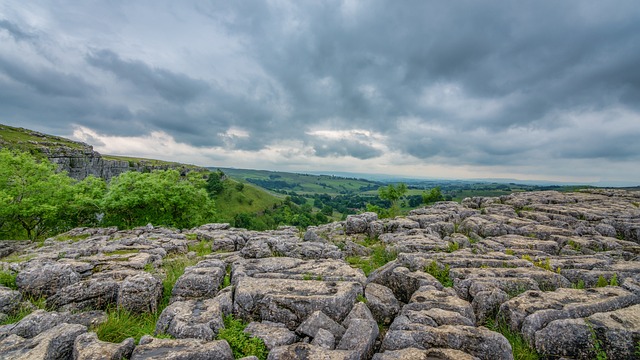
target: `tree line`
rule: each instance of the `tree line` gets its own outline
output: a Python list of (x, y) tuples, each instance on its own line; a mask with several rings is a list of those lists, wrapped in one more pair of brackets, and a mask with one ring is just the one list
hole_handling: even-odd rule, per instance
[(206, 180), (202, 173), (193, 172), (183, 176), (177, 170), (163, 170), (146, 173), (136, 172), (126, 172), (112, 179), (108, 183), (102, 179), (90, 176), (80, 181), (72, 179), (65, 172), (57, 172), (56, 166), (45, 159), (38, 160), (29, 153), (0, 149), (0, 239), (40, 239), (63, 232), (75, 227), (112, 226), (127, 228), (151, 224), (180, 228), (189, 228), (215, 220), (215, 206), (206, 189)]

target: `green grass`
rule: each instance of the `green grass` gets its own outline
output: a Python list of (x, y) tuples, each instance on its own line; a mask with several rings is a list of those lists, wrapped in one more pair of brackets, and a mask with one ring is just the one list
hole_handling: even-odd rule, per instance
[(250, 337), (250, 335), (243, 332), (247, 324), (228, 315), (224, 317), (224, 322), (225, 328), (219, 331), (218, 340), (226, 340), (229, 344), (236, 359), (252, 355), (257, 357), (261, 360), (266, 360), (268, 353), (268, 351), (264, 343), (261, 339), (254, 337)]
[(488, 329), (501, 333), (511, 344), (514, 360), (538, 360), (540, 357), (536, 350), (530, 347), (520, 333), (512, 331), (506, 323), (500, 320), (496, 321), (490, 318), (485, 325)]
[[(0, 325), (5, 325), (17, 323), (25, 317), (30, 314), (34, 311), (33, 307), (21, 304), (17, 312), (13, 314), (9, 314), (9, 315), (5, 320), (0, 322)], [(38, 309), (42, 309), (46, 310), (46, 300), (42, 297), (38, 298), (28, 297), (25, 300), (29, 302)]]
[(123, 156), (107, 155), (102, 154), (102, 158), (105, 160), (111, 160), (124, 161), (128, 162), (130, 166), (154, 166), (152, 167), (161, 166), (177, 167), (194, 168), (198, 168), (197, 166), (193, 165), (167, 161), (153, 159), (134, 157)]
[[(151, 313), (135, 314), (120, 308), (111, 308), (107, 309), (107, 321), (94, 329), (100, 340), (111, 342), (120, 342), (129, 337), (133, 337), (137, 343), (142, 336), (146, 334), (150, 335), (154, 333), (157, 320), (162, 311), (168, 306), (172, 290), (178, 278), (183, 274), (186, 267), (193, 265), (198, 261), (195, 259), (188, 259), (183, 256), (165, 259), (161, 267), (167, 275), (163, 281), (163, 294), (157, 313)], [(167, 335), (155, 336), (158, 337), (171, 337)]]
[(383, 244), (378, 244), (371, 246), (372, 252), (370, 256), (365, 257), (355, 256), (347, 257), (345, 260), (353, 267), (357, 268), (362, 269), (366, 276), (378, 268), (397, 258), (397, 253), (392, 251), (388, 251)]
[(204, 256), (210, 254), (212, 251), (212, 241), (202, 240), (195, 244), (189, 245), (188, 246), (188, 250), (190, 251), (194, 251), (199, 256)]
[(74, 236), (62, 234), (61, 235), (55, 236), (53, 239), (56, 241), (68, 241), (75, 242), (89, 238), (91, 236), (88, 234), (74, 235)]
[(572, 283), (572, 288), (577, 289), (585, 289), (585, 283), (583, 279), (579, 279), (577, 283)]
[(356, 296), (356, 300), (359, 302), (363, 302), (362, 303), (366, 304), (368, 301), (364, 295), (363, 294), (359, 294)]
[(450, 269), (449, 265), (445, 265), (443, 269), (435, 262), (437, 261), (433, 261), (427, 266), (426, 266), (424, 271), (435, 277), (444, 287), (453, 287), (453, 281), (450, 277), (449, 273)]
[(5, 286), (11, 289), (16, 290), (17, 290), (16, 281), (17, 274), (11, 272), (5, 271), (0, 271), (0, 285)]
[(459, 250), (460, 247), (458, 243), (454, 242), (450, 242), (446, 251), (449, 253)]
[[(137, 344), (142, 336), (153, 334), (155, 330), (156, 323), (161, 312), (153, 313), (149, 313), (135, 314), (121, 308), (109, 308), (107, 311), (107, 321), (97, 326), (93, 329), (100, 340), (114, 343), (118, 343), (130, 337), (134, 338)], [(158, 337), (170, 337), (166, 335), (159, 335)]]
[(0, 261), (7, 262), (7, 263), (24, 262), (32, 259), (36, 257), (36, 255), (34, 254), (13, 254), (1, 259), (0, 260)]
[(264, 190), (247, 183), (240, 192), (235, 187), (236, 181), (228, 179), (224, 181), (224, 190), (219, 194), (214, 197), (219, 222), (226, 222), (233, 223), (234, 217), (239, 214), (244, 213), (256, 214), (261, 213), (268, 209), (272, 209), (273, 207), (282, 203), (283, 199), (271, 194)]
[(34, 156), (42, 158), (44, 155), (40, 150), (40, 146), (39, 146), (30, 142), (47, 143), (47, 147), (57, 148), (66, 147), (78, 150), (83, 149), (85, 145), (81, 143), (64, 138), (51, 135), (42, 134), (26, 129), (13, 127), (1, 124), (0, 125), (0, 144), (3, 142), (8, 144), (10, 148), (28, 152), (31, 152)]
[[(246, 182), (257, 181), (262, 184), (264, 188), (271, 190), (279, 189), (289, 191), (294, 191), (299, 194), (312, 194), (321, 193), (335, 195), (346, 193), (366, 193), (361, 190), (365, 189), (374, 191), (377, 196), (377, 188), (382, 184), (377, 182), (366, 180), (324, 175), (318, 175), (291, 173), (260, 170), (234, 169), (222, 168), (221, 170), (231, 177)], [(287, 183), (286, 187), (278, 187), (269, 185), (277, 183), (281, 184)]]

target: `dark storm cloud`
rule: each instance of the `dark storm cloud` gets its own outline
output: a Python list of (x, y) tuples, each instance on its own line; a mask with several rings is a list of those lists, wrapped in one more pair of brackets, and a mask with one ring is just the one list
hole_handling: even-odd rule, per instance
[(100, 50), (87, 55), (86, 59), (89, 64), (112, 73), (121, 79), (130, 82), (143, 91), (152, 91), (156, 92), (167, 101), (182, 103), (191, 101), (208, 89), (207, 83), (201, 80), (194, 79), (182, 74), (175, 73), (165, 69), (153, 68), (140, 61), (132, 61), (122, 60), (115, 52), (108, 50)]
[[(544, 167), (548, 159), (578, 161), (626, 162), (638, 159), (640, 130), (640, 7), (633, 1), (455, 1), (413, 1), (231, 2), (222, 0), (196, 4), (184, 3), (177, 7), (162, 1), (132, 4), (91, 5), (95, 19), (76, 19), (77, 12), (42, 5), (52, 28), (42, 28), (18, 15), (0, 19), (0, 36), (8, 42), (0, 46), (0, 81), (11, 100), (0, 99), (0, 116), (26, 120), (48, 115), (63, 124), (68, 122), (88, 126), (108, 134), (141, 135), (158, 129), (194, 146), (215, 146), (252, 151), (265, 149), (280, 142), (299, 141), (325, 160), (350, 156), (360, 159), (376, 159), (388, 151), (414, 156), (427, 164), (531, 166)], [(369, 131), (377, 139), (317, 137), (313, 131)], [(21, 57), (38, 58), (45, 51), (44, 61), (20, 62)], [(47, 44), (42, 43), (35, 34), (47, 34)], [(84, 31), (73, 32), (77, 20)], [(27, 43), (38, 49), (29, 53)], [(70, 51), (56, 50), (70, 44)], [(91, 32), (92, 21), (99, 25)], [(640, 176), (637, 169), (629, 177)], [(68, 39), (79, 39), (79, 45)]]

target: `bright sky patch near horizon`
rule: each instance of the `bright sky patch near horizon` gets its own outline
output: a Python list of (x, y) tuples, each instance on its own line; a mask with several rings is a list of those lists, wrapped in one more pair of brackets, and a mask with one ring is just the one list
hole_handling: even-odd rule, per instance
[(81, 1), (36, 1), (0, 1), (0, 122), (84, 141), (106, 154), (146, 157), (211, 166), (294, 171), (342, 171), (439, 178), (514, 178), (529, 180), (640, 184), (640, 6), (634, 1), (409, 1)]

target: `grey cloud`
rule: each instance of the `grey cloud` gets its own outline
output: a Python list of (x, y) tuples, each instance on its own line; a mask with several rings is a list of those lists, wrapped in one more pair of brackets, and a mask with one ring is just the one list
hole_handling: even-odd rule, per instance
[(370, 145), (360, 141), (354, 140), (342, 139), (340, 140), (321, 140), (314, 144), (313, 147), (316, 156), (323, 157), (340, 157), (349, 156), (363, 160), (375, 158), (382, 155), (382, 151)]
[(153, 91), (166, 100), (171, 102), (186, 103), (193, 100), (198, 96), (207, 90), (208, 86), (206, 82), (192, 78), (183, 74), (179, 74), (165, 69), (153, 68), (146, 64), (140, 61), (131, 61), (123, 60), (114, 52), (110, 50), (100, 50), (91, 53), (86, 56), (86, 61), (93, 66), (112, 73), (121, 79), (130, 82), (141, 89), (148, 91)]
[(12, 22), (8, 20), (4, 19), (0, 19), (0, 28), (5, 30), (15, 39), (19, 41), (27, 41), (36, 38), (36, 36), (32, 34), (22, 30), (19, 26)]
[[(574, 124), (575, 113), (605, 113), (612, 109), (622, 109), (633, 122), (640, 118), (640, 18), (640, 9), (634, 0), (619, 0), (607, 3), (591, 0), (517, 2), (501, 1), (373, 1), (349, 3), (337, 0), (318, 2), (232, 2), (222, 0), (196, 4), (182, 3), (178, 11), (169, 2), (157, 1), (143, 13), (128, 3), (115, 3), (102, 21), (115, 38), (93, 45), (103, 32), (88, 33), (75, 52), (50, 57), (75, 64), (84, 61), (86, 67), (69, 74), (50, 66), (39, 68), (19, 62), (21, 53), (2, 52), (0, 71), (13, 80), (0, 80), (9, 98), (0, 98), (0, 115), (39, 124), (35, 118), (54, 118), (61, 130), (66, 122), (80, 123), (110, 134), (142, 134), (159, 129), (195, 146), (215, 146), (256, 151), (282, 141), (299, 140), (314, 149), (316, 156), (328, 158), (349, 156), (372, 160), (383, 154), (366, 139), (346, 140), (319, 140), (306, 135), (321, 125), (331, 130), (367, 130), (385, 136), (388, 149), (432, 163), (477, 166), (502, 166), (540, 170), (553, 158), (555, 168), (566, 162), (599, 160), (625, 164), (638, 158), (637, 131), (629, 124), (622, 133), (607, 131), (607, 117), (599, 117), (589, 124)], [(123, 37), (144, 47), (145, 55), (172, 47), (194, 56), (194, 63), (207, 63), (206, 53), (218, 53), (222, 45), (213, 41), (203, 50), (197, 39), (225, 37), (236, 49), (221, 60), (211, 60), (211, 67), (230, 69), (228, 74), (195, 70), (187, 72), (172, 67), (157, 68), (131, 54), (131, 48), (119, 43)], [(1, 20), (0, 25), (16, 42), (37, 40), (19, 20)], [(169, 46), (157, 49), (152, 30), (174, 29), (181, 37), (162, 39)], [(53, 44), (65, 36), (54, 29), (34, 29), (33, 35), (46, 32)], [(443, 93), (432, 103), (424, 102), (425, 89), (440, 89)], [(71, 13), (50, 11), (60, 23), (73, 24)], [(113, 74), (114, 83), (90, 78), (87, 73)], [(230, 128), (241, 128), (249, 137), (221, 136)], [(107, 95), (125, 93), (133, 88), (139, 96), (134, 100)], [(448, 85), (459, 90), (454, 102), (445, 90)], [(494, 110), (473, 110), (476, 105), (494, 104)], [(136, 26), (151, 30), (136, 34), (125, 30)], [(414, 128), (404, 128), (406, 118), (417, 119)], [(74, 59), (75, 54), (84, 54), (84, 59)], [(342, 12), (350, 4), (356, 8)], [(65, 32), (74, 28), (65, 24)]]

